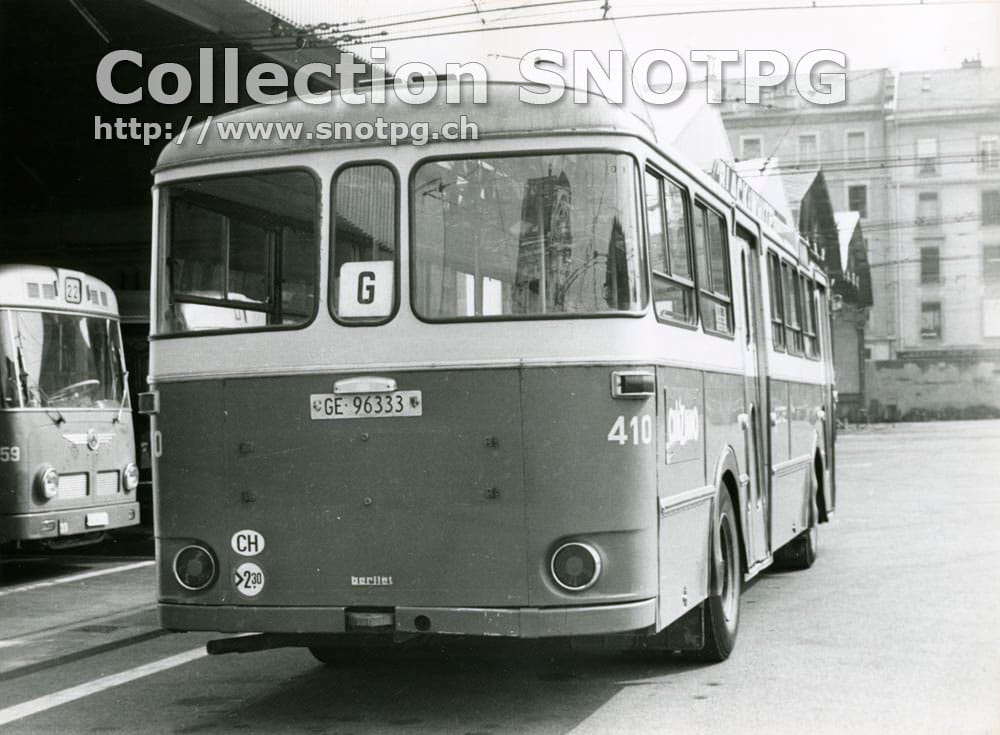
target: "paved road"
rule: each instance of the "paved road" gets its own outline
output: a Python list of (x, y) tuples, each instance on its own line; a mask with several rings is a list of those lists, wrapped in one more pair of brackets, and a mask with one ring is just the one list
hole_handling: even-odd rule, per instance
[(820, 561), (806, 573), (767, 573), (746, 591), (738, 649), (724, 665), (700, 666), (603, 653), (579, 654), (552, 643), (494, 642), (448, 646), (343, 669), (325, 668), (300, 649), (206, 658), (202, 644), (210, 636), (161, 634), (152, 613), (153, 569), (135, 558), (62, 557), (49, 568), (41, 561), (29, 572), (6, 561), (0, 595), (0, 722), (8, 733), (129, 732), (534, 733), (1000, 733), (1000, 421), (902, 425), (842, 436), (839, 448), (840, 508), (836, 522), (822, 528)]

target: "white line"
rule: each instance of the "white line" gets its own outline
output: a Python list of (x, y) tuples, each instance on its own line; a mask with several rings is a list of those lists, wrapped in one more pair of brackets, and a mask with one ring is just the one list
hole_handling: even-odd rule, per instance
[(122, 672), (103, 677), (80, 685), (59, 691), (16, 705), (0, 710), (0, 726), (4, 725), (59, 706), (153, 674), (161, 672), (207, 656), (207, 649), (204, 646)]
[(75, 574), (47, 581), (34, 583), (6, 589), (0, 589), (0, 596), (30, 591), (37, 589), (73, 582), (154, 565), (156, 561), (143, 561), (113, 567)]

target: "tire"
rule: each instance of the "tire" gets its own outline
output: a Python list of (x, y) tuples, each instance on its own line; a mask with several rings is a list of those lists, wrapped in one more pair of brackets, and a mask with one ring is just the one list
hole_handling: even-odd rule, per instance
[(728, 658), (735, 646), (738, 632), (741, 593), (743, 580), (738, 531), (735, 512), (729, 493), (722, 490), (717, 513), (717, 533), (722, 555), (721, 576), (721, 587), (718, 595), (712, 595), (703, 603), (704, 629), (704, 644), (701, 650), (694, 653), (692, 659), (710, 662), (721, 662)]
[(818, 555), (818, 516), (817, 495), (819, 487), (814, 466), (811, 476), (811, 491), (809, 519), (809, 527), (774, 554), (774, 567), (783, 570), (796, 571), (808, 569), (814, 564)]

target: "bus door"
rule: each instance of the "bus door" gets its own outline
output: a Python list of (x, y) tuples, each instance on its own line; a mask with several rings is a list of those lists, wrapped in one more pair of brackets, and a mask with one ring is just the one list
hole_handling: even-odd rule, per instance
[(744, 438), (744, 463), (746, 475), (740, 480), (749, 483), (746, 496), (747, 548), (751, 565), (769, 558), (769, 511), (768, 484), (765, 472), (767, 465), (767, 434), (763, 429), (766, 410), (765, 396), (767, 369), (767, 357), (763, 337), (764, 332), (761, 293), (761, 273), (759, 251), (756, 239), (740, 227), (734, 240), (739, 252), (744, 299), (745, 397), (745, 410), (739, 418)]

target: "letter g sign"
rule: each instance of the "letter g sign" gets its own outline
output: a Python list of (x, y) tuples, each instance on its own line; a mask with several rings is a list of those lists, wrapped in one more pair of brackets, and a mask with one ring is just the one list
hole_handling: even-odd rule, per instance
[(394, 263), (390, 261), (373, 261), (346, 263), (341, 266), (338, 285), (339, 290), (337, 316), (343, 318), (379, 318), (391, 315), (394, 298)]

